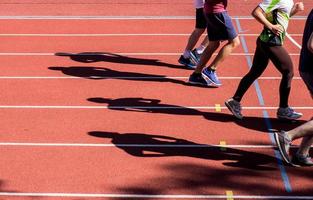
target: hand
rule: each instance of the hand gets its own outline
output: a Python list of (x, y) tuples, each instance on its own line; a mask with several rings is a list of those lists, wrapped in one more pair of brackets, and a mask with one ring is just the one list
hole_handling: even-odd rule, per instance
[(303, 2), (299, 2), (295, 3), (294, 7), (296, 12), (303, 11), (304, 10), (304, 6)]
[(276, 25), (272, 25), (270, 29), (274, 34), (278, 36), (284, 32), (284, 29), (281, 25), (277, 24)]

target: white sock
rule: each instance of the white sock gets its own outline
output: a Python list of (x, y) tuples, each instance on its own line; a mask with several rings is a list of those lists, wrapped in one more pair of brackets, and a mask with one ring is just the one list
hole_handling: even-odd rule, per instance
[(196, 50), (198, 54), (202, 54), (205, 48), (205, 46), (204, 45), (200, 45), (197, 49), (196, 47)]

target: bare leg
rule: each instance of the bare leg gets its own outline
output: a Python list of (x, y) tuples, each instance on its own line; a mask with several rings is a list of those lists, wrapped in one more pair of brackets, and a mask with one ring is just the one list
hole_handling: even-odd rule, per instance
[(199, 40), (199, 39), (203, 33), (204, 33), (205, 29), (202, 29), (196, 28), (192, 33), (189, 38), (188, 41), (187, 45), (185, 49), (185, 51), (191, 51), (195, 46)]
[(209, 43), (208, 37), (205, 37), (201, 43), (202, 46), (207, 47)]
[(219, 64), (229, 55), (230, 55), (233, 50), (240, 45), (240, 41), (238, 36), (232, 40), (228, 41), (228, 43), (224, 45), (221, 49), (218, 54), (213, 61), (209, 66), (210, 68), (215, 69), (216, 69)]
[(289, 137), (292, 141), (293, 140), (303, 137), (298, 153), (302, 155), (308, 155), (308, 153), (312, 144), (313, 144), (313, 120), (311, 120), (302, 125), (291, 130), (285, 133), (289, 136)]
[(213, 54), (219, 46), (220, 45), (220, 41), (210, 41), (207, 47), (204, 51), (200, 58), (200, 60), (195, 70), (195, 73), (201, 73), (202, 69), (206, 66), (207, 62), (209, 61)]
[(303, 155), (308, 155), (309, 153), (310, 147), (312, 146), (313, 142), (313, 136), (308, 136), (303, 138), (299, 148), (298, 150), (298, 154)]

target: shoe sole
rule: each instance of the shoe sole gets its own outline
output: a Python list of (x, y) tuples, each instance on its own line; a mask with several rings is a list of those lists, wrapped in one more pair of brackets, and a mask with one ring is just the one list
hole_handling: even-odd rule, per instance
[(238, 116), (234, 111), (227, 101), (225, 103), (226, 107), (230, 110), (228, 111), (232, 111), (230, 112), (238, 119), (242, 120), (243, 118), (243, 116)]
[(181, 62), (178, 60), (178, 64), (179, 62), (182, 66), (183, 65), (189, 69), (196, 69), (196, 65), (189, 65), (185, 63)]
[(189, 84), (194, 85), (201, 86), (205, 86), (211, 88), (216, 88), (216, 87), (207, 83), (204, 84), (197, 82), (188, 81)]
[(277, 116), (278, 119), (283, 120), (296, 120), (302, 117), (302, 115), (296, 118), (287, 117), (283, 116)]
[(189, 84), (196, 85), (209, 86), (207, 84), (203, 84), (198, 82), (188, 81)]
[(274, 138), (280, 153), (282, 158), (283, 158), (284, 162), (286, 162), (288, 164), (292, 164), (290, 161), (283, 152), (283, 150), (280, 144), (279, 139), (279, 135), (278, 133), (274, 133)]
[(213, 81), (211, 80), (213, 79), (211, 79), (206, 75), (203, 73), (201, 73), (203, 78), (208, 82), (209, 81), (213, 84), (211, 85), (215, 87), (219, 87), (223, 84), (218, 84)]

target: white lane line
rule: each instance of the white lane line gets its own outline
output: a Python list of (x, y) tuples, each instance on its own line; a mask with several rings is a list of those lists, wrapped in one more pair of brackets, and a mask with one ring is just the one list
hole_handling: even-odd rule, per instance
[[(162, 79), (178, 79), (187, 80), (190, 78), (188, 77), (182, 77), (168, 76), (152, 77), (146, 76), (148, 77), (127, 77), (115, 76), (117, 77), (111, 76), (89, 76), (83, 77), (65, 76), (0, 76), (0, 79), (79, 79), (83, 78), (106, 79), (131, 79), (129, 80), (135, 79), (133, 80), (140, 79), (138, 80), (145, 79), (150, 79), (152, 80), (157, 79), (155, 80)], [(218, 78), (224, 80), (240, 80), (244, 77), (224, 77), (222, 76)], [(259, 80), (281, 80), (281, 77), (259, 77)], [(301, 80), (301, 77), (293, 77), (293, 79), (297, 80)]]
[[(6, 19), (21, 20), (27, 19), (30, 20), (44, 20), (48, 19), (55, 20), (194, 20), (196, 16), (37, 16), (33, 15), (35, 16), (0, 16), (0, 21), (1, 19), (8, 20)], [(232, 16), (232, 19), (251, 20), (255, 20), (253, 17), (249, 16)], [(291, 19), (293, 20), (306, 20), (308, 16), (296, 16)]]
[[(185, 194), (177, 195), (158, 195), (136, 194), (104, 194), (96, 193), (98, 194), (86, 193), (44, 193), (10, 192), (0, 192), (0, 196), (8, 196), (31, 197), (69, 197), (92, 198), (114, 198), (137, 199), (147, 199), (151, 198), (172, 199), (226, 199), (230, 197), (226, 195), (183, 195)], [(312, 200), (313, 196), (294, 196), (290, 195), (286, 196), (263, 195), (232, 195), (233, 199), (268, 199), (266, 200), (273, 199), (281, 199), (286, 200), (290, 199), (297, 200)]]
[(209, 145), (193, 144), (195, 145), (187, 144), (135, 144), (107, 144), (85, 143), (36, 143), (14, 142), (0, 142), (0, 146), (40, 146), (61, 147), (139, 147), (166, 148), (219, 148), (223, 147), (234, 148), (275, 148), (275, 146), (271, 145), (229, 145), (231, 144), (223, 145)]
[[(168, 109), (180, 110), (197, 109), (201, 109), (214, 110), (217, 108), (214, 106), (62, 106), (54, 105), (56, 106), (50, 105), (0, 105), (0, 109), (153, 109), (157, 110)], [(276, 110), (279, 108), (277, 107), (242, 107), (242, 109), (247, 110), (266, 110), (264, 109), (271, 110)], [(313, 108), (312, 106), (307, 106), (299, 107), (295, 106), (292, 108), (300, 110), (312, 110)], [(227, 107), (221, 107), (221, 109), (227, 109)]]
[[(92, 53), (87, 53), (81, 54), (77, 53), (65, 53), (61, 55), (56, 55), (56, 53), (35, 52), (34, 52), (2, 52), (1, 51), (0, 56), (62, 56), (81, 56), (96, 55), (101, 56), (103, 54)], [(124, 52), (114, 52), (114, 54), (128, 56), (176, 56), (181, 55), (181, 52), (175, 53), (155, 52), (147, 53), (149, 52), (136, 52), (138, 53), (132, 52), (128, 52), (130, 53)], [(232, 53), (231, 56), (252, 56), (255, 54), (253, 53)], [(298, 56), (301, 54), (299, 53), (289, 53), (290, 56)], [(212, 55), (217, 55), (216, 53)], [(104, 56), (106, 54), (104, 53), (103, 53)]]
[[(140, 36), (190, 36), (190, 33), (91, 33), (87, 34), (81, 33), (2, 33), (1, 32), (0, 37), (119, 37)], [(240, 36), (259, 36), (259, 34), (255, 34), (251, 33), (251, 34), (246, 33), (237, 34)], [(294, 36), (298, 37), (299, 36), (303, 36), (303, 34), (289, 34), (289, 36)]]
[(291, 34), (286, 33), (286, 35), (290, 41), (300, 49), (303, 47), (296, 41), (292, 38)]

